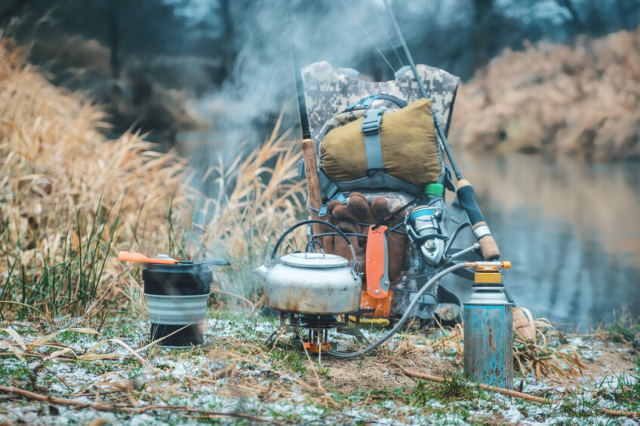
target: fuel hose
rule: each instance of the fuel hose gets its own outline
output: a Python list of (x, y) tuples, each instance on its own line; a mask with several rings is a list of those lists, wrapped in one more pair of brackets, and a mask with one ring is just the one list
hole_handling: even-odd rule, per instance
[(381, 338), (360, 351), (346, 353), (332, 350), (328, 350), (328, 354), (342, 358), (354, 358), (363, 355), (380, 346), (392, 337), (400, 328), (404, 324), (419, 301), (420, 297), (429, 290), (432, 285), (444, 276), (455, 271), (466, 267), (464, 262), (462, 262), (449, 267), (438, 273), (425, 284), (417, 293), (402, 317), (390, 331), (388, 332)]

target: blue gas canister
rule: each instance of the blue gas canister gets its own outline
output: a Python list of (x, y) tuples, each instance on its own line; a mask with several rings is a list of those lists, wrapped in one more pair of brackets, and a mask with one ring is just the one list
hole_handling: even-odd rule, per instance
[(463, 320), (464, 324), (464, 373), (470, 380), (488, 385), (511, 389), (513, 385), (513, 328), (512, 305), (506, 296), (501, 278), (500, 268), (507, 268), (511, 266), (508, 262), (477, 262), (476, 270), (472, 294), (468, 302), (464, 304)]

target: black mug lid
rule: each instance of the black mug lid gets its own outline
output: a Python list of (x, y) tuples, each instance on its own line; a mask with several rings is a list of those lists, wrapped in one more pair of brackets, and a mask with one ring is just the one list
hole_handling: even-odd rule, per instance
[(144, 292), (148, 294), (163, 295), (189, 295), (208, 294), (210, 290), (210, 286), (213, 279), (213, 272), (205, 265), (188, 261), (182, 261), (176, 264), (157, 264), (151, 263), (147, 264), (143, 271)]

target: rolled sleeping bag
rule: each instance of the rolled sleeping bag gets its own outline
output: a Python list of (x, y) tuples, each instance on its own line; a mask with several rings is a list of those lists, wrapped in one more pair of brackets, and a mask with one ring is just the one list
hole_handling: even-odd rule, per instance
[(500, 256), (499, 250), (495, 241), (491, 234), (490, 230), (477, 204), (473, 188), (467, 179), (460, 179), (457, 184), (457, 197), (461, 206), (466, 212), (472, 226), (474, 234), (480, 246), (484, 260), (497, 260)]
[[(379, 126), (372, 126), (377, 137), (372, 139), (363, 132), (363, 122), (367, 117), (364, 110), (357, 111), (363, 116), (353, 121), (345, 121), (346, 124), (334, 128), (327, 133), (320, 145), (320, 157), (322, 169), (329, 179), (334, 182), (345, 182), (370, 177), (373, 171), (382, 170), (391, 177), (422, 188), (427, 184), (436, 181), (442, 172), (442, 162), (439, 154), (430, 100), (420, 98), (404, 108), (392, 111), (372, 108), (368, 112), (378, 111), (383, 114), (379, 116)], [(336, 114), (336, 116), (353, 117), (355, 112), (350, 111)], [(377, 160), (373, 165), (371, 159)]]

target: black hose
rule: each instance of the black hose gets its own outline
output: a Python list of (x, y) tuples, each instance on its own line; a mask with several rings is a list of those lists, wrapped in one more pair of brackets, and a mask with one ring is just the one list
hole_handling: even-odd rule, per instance
[(461, 231), (467, 227), (472, 228), (469, 222), (468, 221), (463, 223), (458, 227), (455, 230), (452, 234), (447, 241), (446, 245), (445, 243), (444, 255), (447, 255), (450, 249), (458, 235)]
[(445, 275), (454, 271), (465, 268), (465, 263), (458, 263), (440, 272), (433, 277), (418, 291), (403, 316), (393, 328), (377, 341), (359, 351), (346, 353), (330, 350), (328, 350), (328, 354), (343, 358), (354, 358), (363, 355), (372, 350), (378, 347), (384, 343), (394, 335), (409, 317), (422, 295), (436, 282)]

